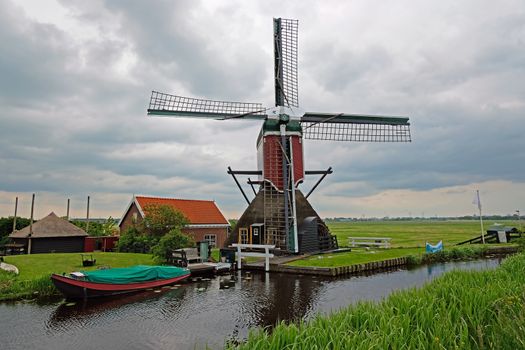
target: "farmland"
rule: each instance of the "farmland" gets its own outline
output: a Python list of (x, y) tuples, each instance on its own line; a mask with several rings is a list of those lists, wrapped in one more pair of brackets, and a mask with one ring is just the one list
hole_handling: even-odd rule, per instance
[[(480, 225), (479, 221), (469, 220), (460, 220), (432, 221), (367, 221), (345, 222), (328, 222), (327, 224), (333, 234), (337, 235), (339, 245), (344, 247), (348, 245), (348, 237), (354, 236), (361, 237), (392, 237), (391, 243), (393, 247), (405, 248), (424, 247), (426, 242), (434, 244), (441, 240), (445, 246), (455, 245), (460, 242), (480, 235)], [(499, 221), (498, 223), (508, 226), (519, 226), (517, 221)], [(495, 223), (490, 221), (483, 224), (485, 229)]]

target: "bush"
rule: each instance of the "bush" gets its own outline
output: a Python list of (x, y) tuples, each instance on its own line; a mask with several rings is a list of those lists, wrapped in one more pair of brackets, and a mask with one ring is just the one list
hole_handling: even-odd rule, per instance
[(137, 227), (131, 226), (121, 235), (117, 246), (119, 252), (147, 253), (151, 251), (152, 247), (158, 244), (159, 238), (146, 234), (141, 233)]
[(161, 261), (165, 261), (167, 256), (172, 250), (192, 246), (194, 245), (194, 241), (191, 237), (187, 235), (182, 233), (180, 229), (176, 228), (178, 229), (173, 229), (163, 236), (160, 239), (156, 245), (152, 249), (152, 253), (156, 259)]
[(439, 252), (433, 253), (424, 253), (422, 260), (423, 262), (429, 264), (427, 263), (445, 262), (453, 260), (466, 260), (480, 258), (484, 256), (487, 249), (487, 247), (484, 246), (480, 247), (455, 247), (449, 250), (444, 250)]

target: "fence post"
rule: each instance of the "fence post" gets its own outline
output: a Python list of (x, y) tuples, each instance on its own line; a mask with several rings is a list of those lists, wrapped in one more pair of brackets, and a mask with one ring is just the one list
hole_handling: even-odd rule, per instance
[(237, 246), (237, 259), (238, 257), (237, 266), (238, 270), (242, 269), (241, 268), (241, 247), (239, 246)]

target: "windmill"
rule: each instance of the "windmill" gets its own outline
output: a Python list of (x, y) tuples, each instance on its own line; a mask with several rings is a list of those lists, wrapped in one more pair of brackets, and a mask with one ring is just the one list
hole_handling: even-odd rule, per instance
[[(299, 108), (298, 95), (298, 47), (298, 20), (274, 18), (273, 25), (275, 96), (275, 107), (265, 108), (259, 103), (229, 102), (178, 96), (152, 91), (147, 115), (221, 120), (240, 119), (263, 121), (262, 129), (257, 139), (258, 171), (235, 171), (228, 167), (228, 173), (232, 175), (248, 204), (230, 238), (239, 242), (275, 244), (278, 249), (292, 253), (330, 249), (337, 247), (337, 241), (306, 199), (327, 174), (332, 173), (331, 167), (323, 171), (304, 171), (302, 143), (304, 139), (343, 141), (382, 142), (411, 142), (409, 118), (338, 113), (320, 113), (304, 112)], [(235, 175), (257, 175), (259, 180), (248, 179), (256, 197), (251, 202), (242, 189)], [(297, 187), (304, 181), (305, 175), (323, 175), (305, 197)], [(254, 184), (259, 186), (259, 190), (255, 191)]]

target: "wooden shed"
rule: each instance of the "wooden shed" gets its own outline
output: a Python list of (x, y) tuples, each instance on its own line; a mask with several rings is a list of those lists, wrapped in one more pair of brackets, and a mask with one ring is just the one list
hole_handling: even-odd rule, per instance
[(60, 218), (53, 212), (47, 216), (33, 224), (31, 235), (29, 226), (21, 230), (13, 232), (9, 236), (16, 244), (24, 244), (26, 253), (50, 253), (55, 252), (59, 253), (76, 252), (83, 252), (85, 237), (88, 236), (85, 231), (64, 219)]

